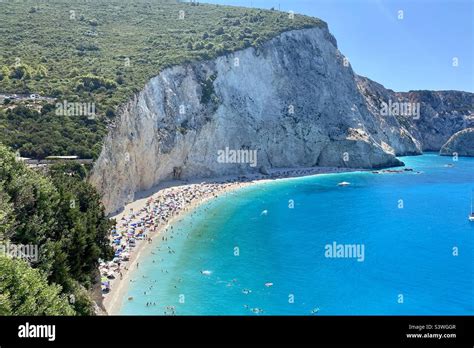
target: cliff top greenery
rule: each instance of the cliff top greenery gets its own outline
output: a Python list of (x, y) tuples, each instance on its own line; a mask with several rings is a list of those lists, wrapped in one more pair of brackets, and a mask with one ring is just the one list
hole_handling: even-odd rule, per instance
[[(37, 102), (37, 106), (44, 102), (54, 103), (65, 100), (69, 102), (94, 103), (98, 119), (90, 120), (83, 116), (48, 118), (47, 123), (41, 116), (25, 118), (12, 115), (0, 114), (0, 129), (2, 134), (0, 140), (21, 151), (22, 155), (40, 157), (48, 155), (73, 154), (96, 157), (100, 149), (96, 138), (102, 139), (106, 132), (105, 123), (114, 117), (118, 107), (141, 89), (150, 78), (157, 75), (165, 68), (195, 60), (209, 59), (251, 46), (256, 46), (284, 31), (326, 25), (323, 21), (311, 17), (276, 11), (165, 0), (138, 0), (134, 1), (112, 0), (81, 1), (73, 0), (11, 0), (1, 2), (0, 18), (0, 93), (35, 94), (53, 97), (56, 101)], [(71, 129), (76, 129), (83, 137), (80, 146), (66, 138)], [(27, 141), (27, 137), (46, 131), (45, 126), (55, 130), (46, 140), (43, 135), (32, 141)]]

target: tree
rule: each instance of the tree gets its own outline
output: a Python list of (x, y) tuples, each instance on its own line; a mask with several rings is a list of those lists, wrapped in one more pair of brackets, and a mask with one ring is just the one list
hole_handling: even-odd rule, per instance
[(32, 77), (33, 73), (33, 69), (27, 65), (25, 64), (20, 64), (17, 66), (15, 66), (10, 69), (10, 73), (9, 77), (13, 79), (19, 79), (17, 80), (25, 79), (29, 79)]
[(90, 74), (79, 77), (77, 86), (76, 87), (78, 91), (83, 90), (91, 92), (99, 89), (103, 87), (107, 90), (114, 89), (117, 87), (117, 83), (113, 80), (108, 79)]
[(0, 242), (4, 241), (12, 230), (13, 224), (14, 223), (13, 208), (11, 203), (10, 198), (6, 192), (4, 192), (2, 182), (0, 182)]
[(74, 311), (69, 304), (65, 295), (61, 295), (61, 287), (55, 284), (49, 285), (47, 281), (46, 276), (39, 271), (32, 268), (23, 260), (11, 259), (5, 256), (0, 256), (0, 315), (74, 315)]
[[(30, 266), (38, 269), (50, 283), (60, 285), (58, 292), (67, 295), (73, 294), (77, 299), (74, 305), (75, 313), (87, 315), (93, 313), (92, 302), (88, 297), (86, 289), (91, 289), (98, 277), (98, 259), (112, 259), (113, 251), (109, 244), (108, 237), (112, 224), (106, 216), (98, 194), (93, 187), (84, 180), (87, 173), (80, 164), (60, 164), (52, 167), (48, 176), (27, 168), (24, 163), (16, 161), (14, 154), (7, 150), (4, 146), (0, 145), (0, 176), (2, 180), (0, 187), (0, 232), (4, 231), (8, 239), (17, 244), (30, 244), (37, 245), (39, 249), (39, 260)], [(0, 300), (0, 308), (8, 312), (10, 307), (8, 297), (2, 296)]]
[(48, 76), (47, 68), (43, 65), (38, 65), (35, 72), (35, 78), (43, 78)]
[(10, 69), (6, 66), (5, 65), (0, 68), (0, 81), (4, 81), (6, 82), (9, 78), (10, 73)]

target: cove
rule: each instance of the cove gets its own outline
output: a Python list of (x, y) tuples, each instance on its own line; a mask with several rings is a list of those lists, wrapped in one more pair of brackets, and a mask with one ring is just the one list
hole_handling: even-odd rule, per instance
[[(414, 172), (382, 174), (363, 172), (323, 175), (262, 183), (236, 191), (202, 205), (176, 223), (167, 234), (168, 241), (158, 241), (141, 257), (139, 269), (134, 272), (127, 294), (123, 300), (120, 314), (160, 315), (174, 313), (181, 315), (374, 315), (474, 315), (474, 270), (473, 253), (474, 223), (468, 221), (471, 191), (474, 187), (474, 158), (461, 158), (455, 163), (451, 158), (428, 154), (422, 156), (401, 158)], [(325, 258), (325, 246), (335, 243), (346, 245), (364, 245), (364, 260), (359, 263), (356, 258), (339, 257)], [(342, 180), (352, 184), (344, 187), (337, 186)]]

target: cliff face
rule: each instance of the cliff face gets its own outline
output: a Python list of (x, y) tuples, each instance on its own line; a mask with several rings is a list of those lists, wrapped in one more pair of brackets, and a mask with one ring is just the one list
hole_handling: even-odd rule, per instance
[(465, 156), (474, 157), (474, 128), (468, 128), (454, 134), (441, 149), (440, 152), (441, 155), (452, 156), (456, 153), (459, 156)]
[(474, 110), (474, 94), (460, 91), (413, 91), (405, 93), (398, 93), (403, 99), (419, 103), (421, 114), (419, 120), (415, 120), (416, 131), (413, 134), (421, 141), (423, 151), (439, 151), (445, 142), (455, 133), (469, 126), (472, 122), (470, 115)]
[[(472, 114), (474, 110), (474, 93), (458, 91), (423, 91), (395, 92), (385, 88), (381, 85), (364, 77), (356, 76), (357, 83), (368, 105), (374, 106), (371, 110), (377, 120), (386, 120), (380, 114), (382, 103), (391, 103), (419, 105), (419, 114), (397, 115), (396, 118), (401, 126), (399, 129), (416, 143), (416, 151), (411, 152), (405, 152), (397, 146), (399, 134), (395, 133), (395, 137), (391, 137), (391, 143), (396, 150), (397, 154), (414, 154), (421, 151), (439, 151), (444, 144), (448, 141), (453, 134), (461, 130), (474, 125)], [(391, 125), (387, 128), (386, 123), (381, 126), (387, 131)]]
[(386, 142), (392, 145), (396, 156), (409, 155), (417, 155), (422, 153), (423, 145), (415, 135), (417, 131), (413, 118), (417, 118), (410, 115), (403, 115), (399, 112), (384, 112), (383, 105), (390, 105), (403, 102), (404, 100), (392, 90), (385, 89), (384, 86), (364, 77), (356, 75), (355, 78), (359, 91), (365, 101), (366, 106), (373, 116), (372, 119), (378, 126), (381, 131), (386, 138)]
[[(178, 177), (182, 179), (251, 173), (263, 168), (329, 166), (374, 168), (401, 165), (394, 155), (421, 153), (427, 138), (429, 148), (434, 143), (430, 137), (421, 137), (419, 127), (410, 120), (390, 115), (381, 115), (378, 101), (382, 98), (402, 98), (367, 79), (356, 77), (337, 48), (336, 41), (326, 28), (313, 28), (284, 33), (265, 43), (259, 49), (249, 48), (208, 62), (197, 62), (167, 69), (149, 81), (143, 90), (122, 108), (118, 121), (105, 140), (102, 152), (95, 165), (90, 181), (102, 193), (107, 212), (113, 212), (134, 198), (134, 193), (148, 189), (160, 182)], [(235, 158), (227, 156), (224, 162), (219, 155), (230, 150), (247, 151), (256, 155), (256, 163), (233, 163)], [(444, 110), (442, 102), (433, 110)]]

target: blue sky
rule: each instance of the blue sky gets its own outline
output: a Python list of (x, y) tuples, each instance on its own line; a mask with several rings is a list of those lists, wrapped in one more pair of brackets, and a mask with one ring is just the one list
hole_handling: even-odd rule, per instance
[[(474, 0), (469, 0), (206, 0), (202, 2), (265, 8), (278, 7), (283, 11), (292, 11), (317, 17), (326, 21), (337, 40), (339, 48), (347, 57), (356, 73), (366, 76), (396, 91), (402, 91), (426, 89), (431, 90), (461, 90), (474, 92)], [(403, 19), (397, 19), (399, 9), (403, 11)], [(453, 68), (453, 58), (457, 58), (458, 66)]]

